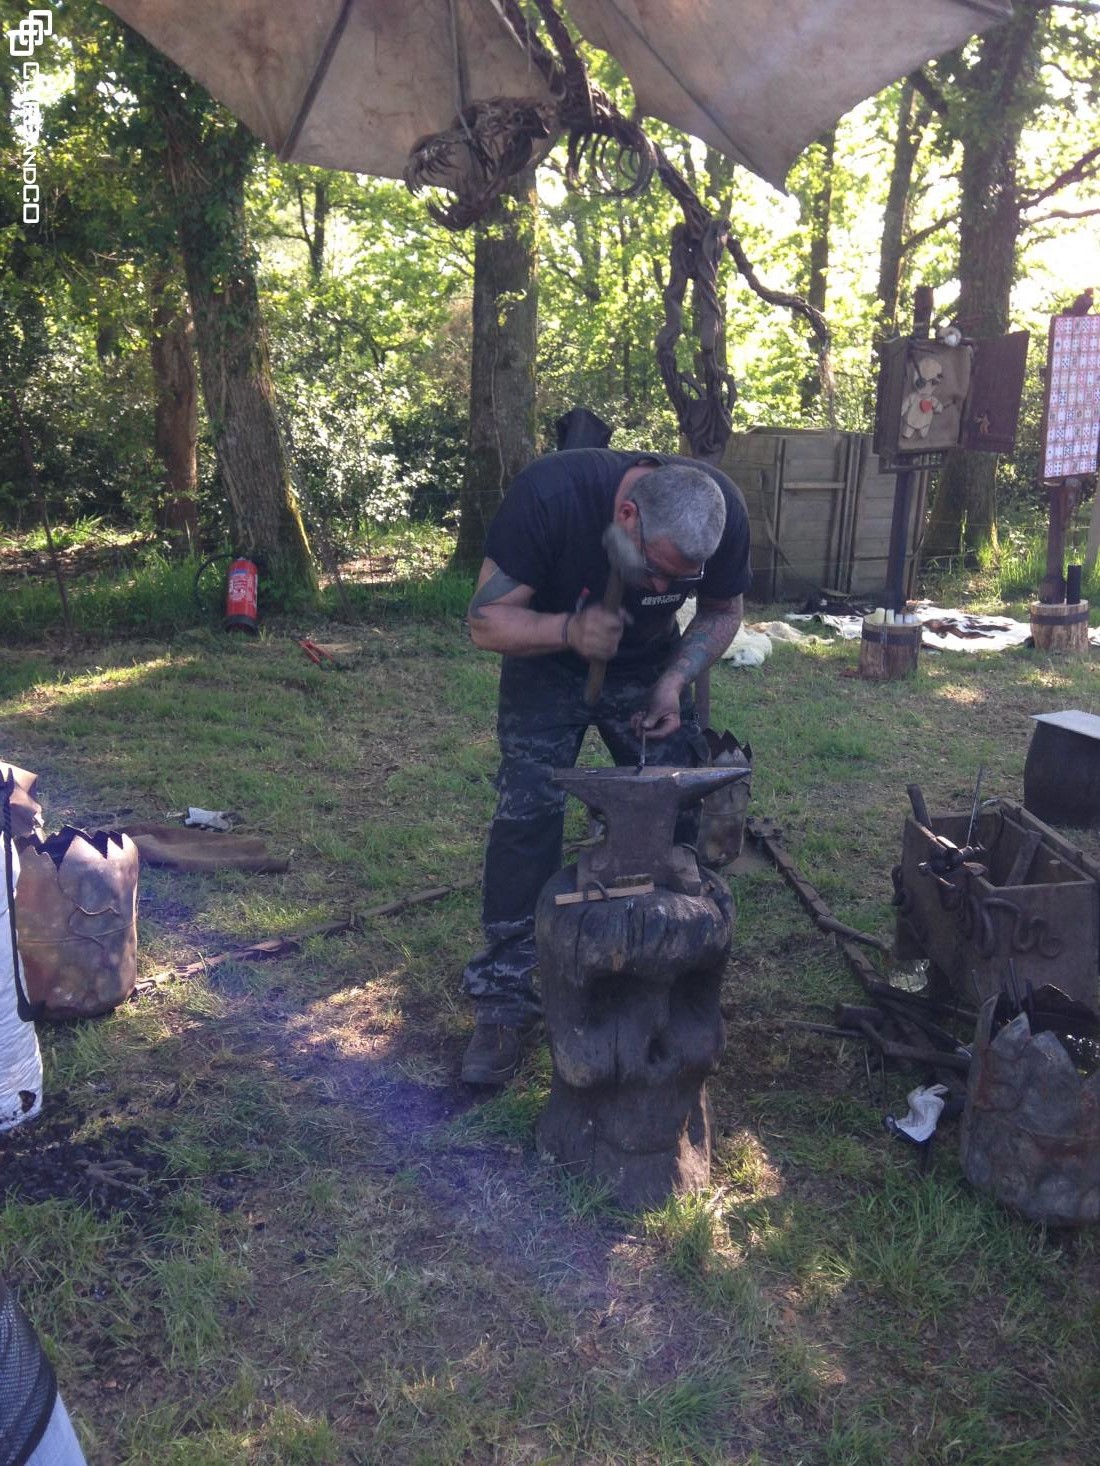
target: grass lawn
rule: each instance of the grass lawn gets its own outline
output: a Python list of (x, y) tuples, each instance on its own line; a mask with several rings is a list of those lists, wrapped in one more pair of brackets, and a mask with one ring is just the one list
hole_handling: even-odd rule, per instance
[[(1100, 1254), (1094, 1234), (1052, 1236), (1008, 1216), (964, 1183), (949, 1126), (924, 1176), (869, 1103), (862, 1050), (787, 1027), (789, 1017), (817, 1019), (859, 992), (832, 941), (816, 931), (776, 873), (762, 867), (732, 881), (740, 915), (724, 993), (730, 1043), (711, 1089), (721, 1135), (711, 1191), (644, 1215), (617, 1215), (597, 1189), (563, 1178), (535, 1155), (532, 1127), (550, 1080), (544, 1047), (511, 1090), (486, 1100), (456, 1081), (471, 1021), (458, 976), (478, 937), (478, 893), (471, 889), (329, 939), (313, 938), (290, 960), (224, 963), (203, 976), (165, 982), (105, 1019), (45, 1029), (46, 1113), (0, 1151), (0, 1263), (44, 1336), (92, 1463), (204, 1463), (879, 1463), (1088, 1463), (1100, 1459)], [(286, 623), (252, 641), (191, 629), (166, 642), (115, 642), (71, 655), (34, 643), (0, 652), (3, 757), (39, 772), (49, 825), (157, 818), (190, 804), (228, 810), (292, 861), (287, 875), (141, 873), (140, 972), (147, 977), (245, 941), (316, 926), (430, 886), (476, 876), (493, 797), (495, 658), (472, 650), (456, 615), (408, 616), (381, 603), (352, 624)], [(996, 655), (926, 655), (914, 681), (878, 687), (840, 676), (856, 659), (853, 644), (780, 645), (760, 670), (715, 672), (713, 721), (754, 745), (753, 812), (779, 821), (791, 854), (843, 922), (890, 936), (890, 884), (911, 780), (921, 783), (932, 811), (967, 807), (979, 762), (986, 792), (1019, 798), (1032, 711), (1095, 706), (1095, 670), (1022, 650)], [(132, 1185), (89, 1191), (74, 1160), (69, 1194), (33, 1195), (27, 1153), (47, 1145), (56, 1159), (128, 1157)], [(344, 668), (313, 667), (291, 633), (349, 644)], [(889, 1106), (900, 1113), (917, 1073), (890, 1073)]]

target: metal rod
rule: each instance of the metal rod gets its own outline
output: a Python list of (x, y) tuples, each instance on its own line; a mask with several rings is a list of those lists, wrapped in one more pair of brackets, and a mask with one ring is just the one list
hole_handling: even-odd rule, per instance
[(984, 765), (979, 765), (974, 792), (972, 808), (965, 846), (971, 848), (971, 840), (976, 820), (979, 805), (981, 785), (984, 772)]
[(931, 819), (923, 793), (919, 785), (914, 783), (906, 786), (908, 795), (915, 819), (924, 828), (931, 829)]
[(898, 473), (896, 483), (888, 553), (885, 597), (888, 608), (896, 612), (903, 609), (906, 601), (904, 581), (905, 573), (906, 545), (912, 495), (915, 476), (911, 470), (903, 470)]
[(696, 680), (694, 688), (694, 695), (698, 720), (701, 728), (708, 728), (711, 724), (710, 667), (702, 671)]
[[(909, 522), (916, 474), (911, 470), (903, 469), (898, 473), (895, 489), (887, 563), (885, 598), (887, 607), (895, 612), (902, 610), (906, 602), (905, 567)], [(914, 290), (913, 340), (926, 339), (929, 335), (933, 306), (933, 293), (931, 287), (920, 285)]]

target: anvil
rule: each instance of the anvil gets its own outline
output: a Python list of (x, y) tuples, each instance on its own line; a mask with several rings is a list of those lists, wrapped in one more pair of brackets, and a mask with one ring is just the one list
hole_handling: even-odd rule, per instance
[(701, 888), (697, 859), (689, 848), (675, 844), (675, 823), (681, 810), (733, 782), (751, 776), (749, 768), (616, 768), (554, 770), (553, 780), (603, 819), (607, 830), (603, 841), (582, 851), (578, 863), (578, 882), (581, 887), (594, 880), (607, 885), (631, 876), (649, 875), (656, 885), (695, 895)]

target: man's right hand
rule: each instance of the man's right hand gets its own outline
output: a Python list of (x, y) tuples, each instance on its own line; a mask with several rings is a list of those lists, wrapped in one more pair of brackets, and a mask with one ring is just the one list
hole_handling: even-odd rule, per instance
[(608, 661), (616, 654), (628, 617), (624, 611), (612, 612), (596, 603), (571, 616), (567, 630), (567, 638), (570, 648), (584, 660)]

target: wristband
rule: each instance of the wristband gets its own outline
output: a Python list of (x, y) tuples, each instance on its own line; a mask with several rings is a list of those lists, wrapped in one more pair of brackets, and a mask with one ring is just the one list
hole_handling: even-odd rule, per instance
[(567, 613), (564, 621), (562, 625), (561, 638), (562, 644), (567, 646), (569, 645), (568, 636), (568, 629), (573, 617), (573, 613)]

